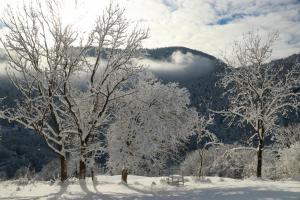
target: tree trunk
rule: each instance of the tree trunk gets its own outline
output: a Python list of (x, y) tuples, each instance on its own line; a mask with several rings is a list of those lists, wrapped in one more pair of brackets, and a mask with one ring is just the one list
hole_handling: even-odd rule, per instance
[(257, 155), (257, 177), (261, 177), (262, 175), (262, 159), (263, 147), (262, 142), (264, 141), (260, 141), (259, 143)]
[(84, 161), (80, 160), (79, 167), (79, 179), (85, 179), (86, 175), (86, 165)]
[(59, 157), (60, 159), (60, 172), (61, 182), (64, 182), (67, 178), (67, 163), (65, 157), (60, 155)]
[(127, 168), (123, 168), (122, 170), (121, 181), (127, 184), (128, 168), (127, 170)]
[(264, 147), (264, 127), (262, 122), (260, 120), (259, 127), (259, 140), (257, 156), (257, 177), (259, 177), (259, 179), (262, 175), (262, 155)]
[(93, 166), (91, 169), (91, 173), (92, 181), (95, 181), (94, 172)]
[[(86, 145), (85, 141), (81, 140), (83, 139), (81, 137), (80, 150), (80, 156), (81, 158), (79, 164), (79, 179), (85, 179), (86, 177), (86, 164), (83, 159), (84, 159), (84, 152)], [(81, 131), (80, 129), (79, 132)]]
[(203, 152), (199, 151), (200, 161), (200, 166), (198, 174), (199, 177), (203, 176), (202, 175), (203, 161)]

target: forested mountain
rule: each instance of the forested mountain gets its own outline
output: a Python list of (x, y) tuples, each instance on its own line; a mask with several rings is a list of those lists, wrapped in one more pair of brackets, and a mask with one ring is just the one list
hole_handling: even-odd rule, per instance
[[(194, 50), (183, 47), (165, 47), (167, 48), (149, 49), (145, 49), (145, 57), (140, 61), (164, 83), (171, 82), (178, 82), (179, 85), (188, 89), (190, 93), (191, 104), (203, 115), (208, 115), (209, 110), (220, 110), (227, 107), (228, 103), (227, 97), (223, 95), (224, 89), (219, 87), (217, 84), (225, 70), (225, 65), (216, 58), (212, 56), (199, 51)], [(22, 166), (31, 166), (37, 170), (40, 170), (42, 166), (54, 158), (52, 153), (38, 136), (21, 126), (16, 124), (10, 124), (6, 121), (0, 120), (0, 133), (2, 137), (0, 141), (0, 171), (5, 171), (8, 177), (12, 177), (15, 171)], [(249, 130), (236, 127), (228, 127), (223, 121), (221, 116), (215, 115), (215, 124), (210, 127), (211, 131), (215, 133), (224, 143), (231, 143), (247, 136)], [(14, 105), (14, 99), (21, 97), (3, 72), (4, 65), (2, 61), (1, 67), (0, 84), (0, 97), (7, 97), (4, 101), (7, 106)], [(279, 66), (283, 65), (287, 68), (300, 60), (300, 54), (296, 54), (284, 59), (273, 61), (272, 64)], [(292, 121), (299, 121), (299, 119), (295, 114), (291, 114), (290, 117), (282, 119), (282, 126)], [(194, 143), (189, 143), (189, 149), (196, 148)], [(92, 56), (92, 49), (90, 52)]]
[[(204, 115), (208, 115), (210, 110), (222, 110), (228, 106), (228, 101), (227, 97), (223, 95), (225, 90), (217, 85), (225, 71), (226, 65), (216, 58), (202, 52), (182, 47), (167, 47), (165, 48), (153, 49), (147, 50), (147, 57), (157, 61), (166, 61), (176, 65), (176, 52), (181, 52), (180, 57), (181, 62), (178, 63), (182, 65), (182, 69), (174, 69), (174, 71), (170, 71), (158, 69), (152, 69), (156, 76), (164, 82), (178, 82), (180, 86), (188, 89), (190, 93), (192, 106), (196, 107), (199, 112)], [(216, 115), (214, 116), (215, 122), (210, 128), (223, 142), (230, 143), (247, 137), (247, 135), (251, 135), (251, 130), (237, 127), (230, 127), (223, 121), (223, 117)], [(269, 63), (275, 67), (282, 67), (287, 70), (300, 61), (300, 54), (295, 54), (285, 58), (273, 61)], [(287, 118), (282, 118), (281, 123), (282, 126), (286, 125), (291, 122), (299, 122), (299, 117), (297, 117), (295, 113), (291, 113)], [(158, 62), (162, 65), (167, 64), (164, 62)], [(204, 59), (207, 62), (203, 62)], [(204, 68), (203, 65), (207, 65)], [(295, 88), (297, 91), (299, 88)]]
[(179, 51), (184, 54), (190, 53), (194, 55), (203, 57), (207, 58), (211, 60), (216, 60), (216, 58), (215, 57), (205, 53), (197, 50), (191, 49), (184, 47), (162, 47), (164, 48), (149, 49), (145, 49), (146, 54), (146, 58), (147, 57), (158, 60), (170, 60), (169, 58), (171, 57), (174, 52)]
[[(22, 126), (16, 123), (9, 123), (8, 121), (0, 119), (0, 180), (3, 175), (3, 171), (5, 173), (4, 177), (10, 178), (14, 176), (16, 171), (17, 170), (23, 167), (27, 167), (36, 171), (41, 170), (42, 166), (49, 162), (55, 158), (55, 156), (51, 150), (47, 146), (41, 138), (36, 135), (32, 130), (26, 129)], [(4, 102), (5, 106), (13, 106), (15, 103), (15, 99), (19, 99), (21, 95), (19, 93), (11, 83), (7, 77), (3, 75), (0, 75), (0, 97), (5, 97)]]

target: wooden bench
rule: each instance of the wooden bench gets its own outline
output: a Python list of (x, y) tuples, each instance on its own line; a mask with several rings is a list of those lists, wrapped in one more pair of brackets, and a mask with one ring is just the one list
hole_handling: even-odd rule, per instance
[(180, 185), (184, 185), (184, 179), (183, 175), (171, 175), (167, 177), (167, 183), (170, 185), (174, 185), (178, 186)]
[(182, 172), (178, 169), (170, 169), (168, 175), (167, 179), (167, 183), (170, 185), (174, 185), (178, 186), (180, 185), (184, 185), (184, 177)]

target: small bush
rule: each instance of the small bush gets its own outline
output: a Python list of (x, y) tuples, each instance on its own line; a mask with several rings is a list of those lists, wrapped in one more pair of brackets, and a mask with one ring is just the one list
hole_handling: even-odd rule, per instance
[(47, 164), (43, 166), (42, 170), (37, 174), (36, 178), (37, 180), (50, 181), (52, 180), (53, 181), (57, 180), (59, 177), (60, 171), (60, 165), (58, 160), (56, 159), (54, 159)]
[[(256, 152), (254, 149), (250, 149), (228, 145), (224, 146), (212, 147), (206, 150), (198, 150), (193, 152), (189, 154), (181, 165), (181, 168), (185, 175), (190, 175), (199, 176), (201, 156), (202, 154), (202, 176), (214, 176), (236, 178), (242, 178), (254, 176), (256, 175), (256, 171), (257, 161)], [(266, 149), (263, 153), (263, 165), (262, 172), (263, 176), (274, 179), (276, 179), (276, 174), (275, 165), (277, 158), (277, 153), (269, 149)], [(203, 153), (200, 155), (201, 151)]]
[(15, 179), (19, 179), (20, 181), (20, 179), (29, 180), (33, 179), (35, 175), (35, 171), (33, 167), (28, 166), (24, 166), (20, 168), (15, 172), (14, 178), (15, 176)]
[(277, 176), (280, 178), (288, 178), (299, 177), (300, 175), (300, 142), (296, 142), (289, 148), (285, 148), (279, 152), (280, 157), (277, 163), (276, 164), (276, 168)]
[[(212, 147), (212, 148), (201, 150), (197, 150), (187, 155), (185, 160), (184, 161), (181, 165), (181, 169), (185, 176), (186, 175), (190, 175), (197, 176), (201, 175), (206, 176), (211, 175), (211, 170), (213, 163), (217, 158), (223, 154), (224, 147)], [(200, 173), (201, 161), (201, 156), (202, 158), (202, 165), (201, 174), (198, 173)]]

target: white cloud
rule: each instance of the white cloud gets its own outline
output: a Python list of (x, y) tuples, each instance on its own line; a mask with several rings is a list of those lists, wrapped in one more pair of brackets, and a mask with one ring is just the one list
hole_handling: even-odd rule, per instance
[(171, 79), (169, 80), (185, 79), (198, 78), (202, 75), (206, 75), (214, 69), (215, 65), (215, 61), (205, 57), (196, 55), (189, 53), (189, 52), (185, 54), (180, 51), (175, 51), (170, 57), (163, 61), (144, 58), (138, 62), (143, 65), (148, 69), (156, 74), (160, 77), (165, 77)]
[[(259, 29), (263, 32), (278, 30), (280, 33), (280, 40), (275, 44), (274, 54), (274, 58), (284, 57), (294, 53), (300, 52), (300, 34), (300, 2), (296, 0), (198, 0), (114, 0), (127, 8), (127, 14), (130, 19), (134, 21), (139, 21), (142, 25), (150, 27), (150, 36), (152, 37), (145, 42), (145, 47), (180, 46), (185, 46), (191, 48), (200, 50), (218, 57), (220, 50), (224, 50), (235, 40), (241, 37), (243, 33), (253, 30)], [(96, 16), (109, 2), (109, 0), (64, 0), (66, 9), (65, 15), (70, 20), (78, 19), (81, 29), (87, 29)], [(7, 3), (13, 4), (15, 6), (21, 3), (21, 0), (1, 0), (1, 7)], [(73, 7), (81, 10), (80, 17), (75, 17), (79, 13), (71, 11)], [(77, 2), (77, 7), (74, 3)]]

